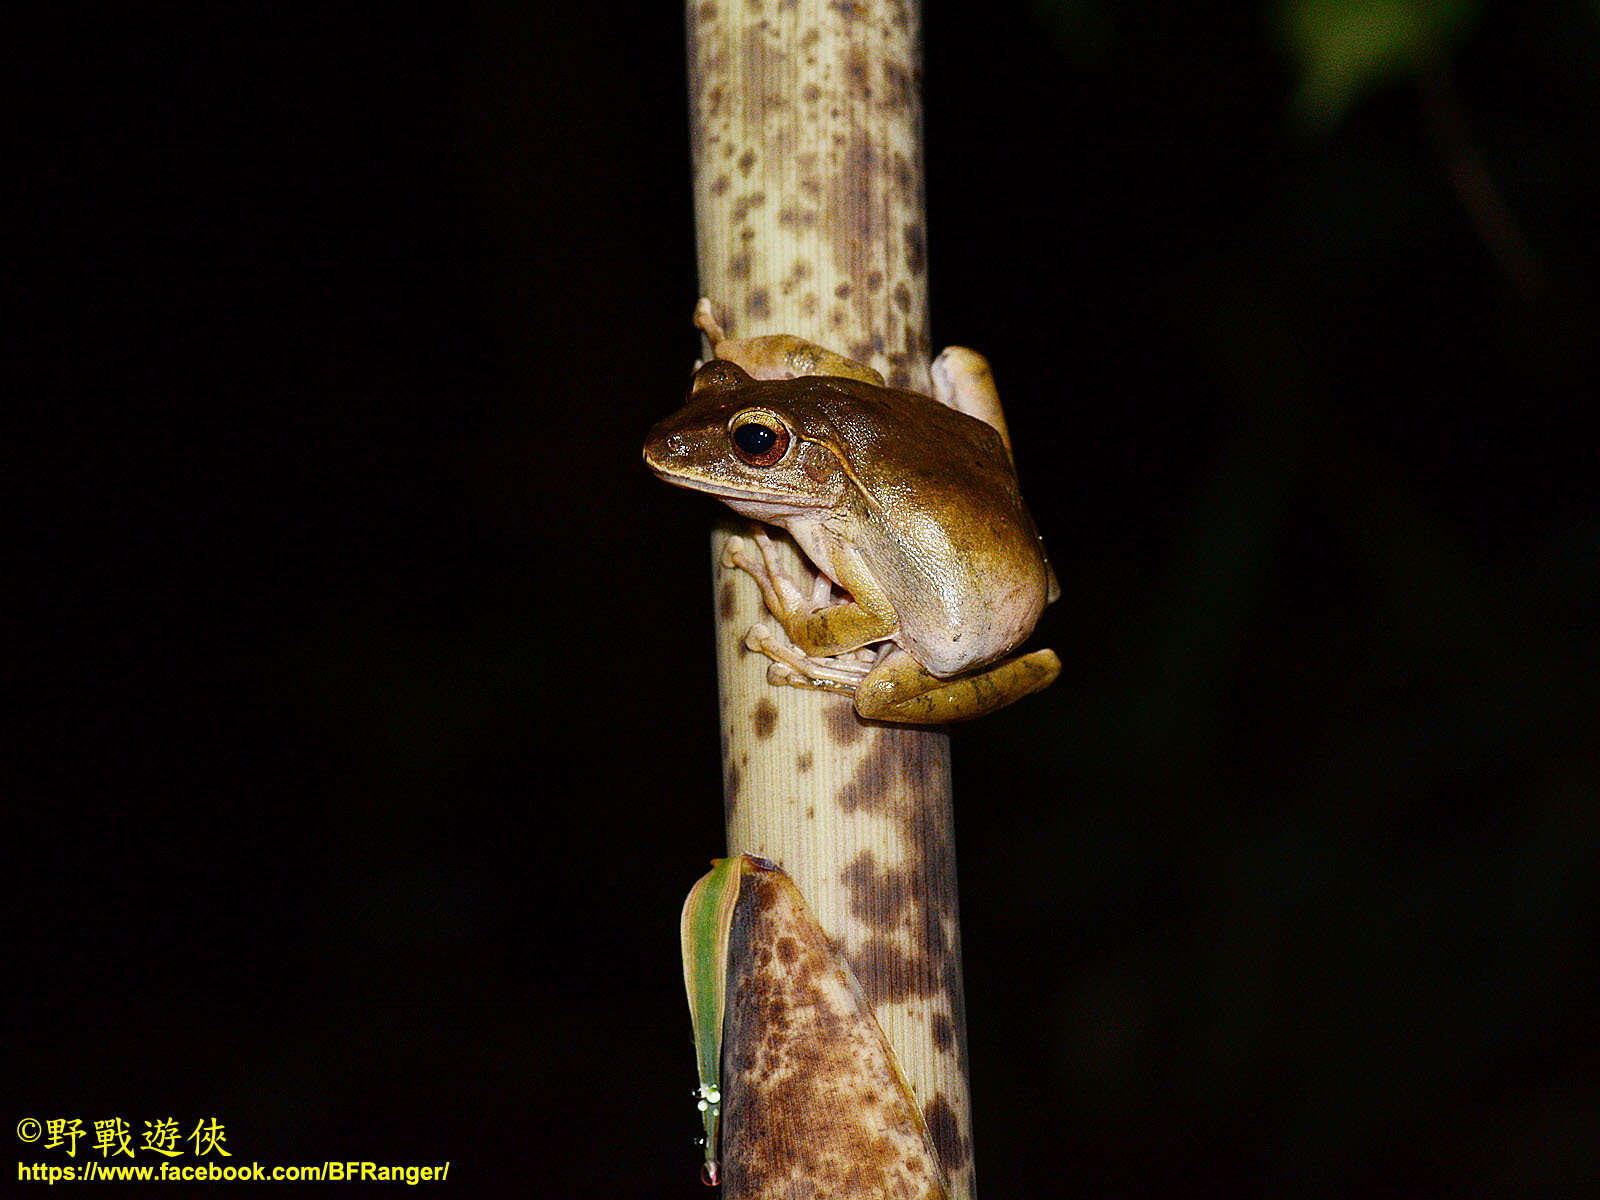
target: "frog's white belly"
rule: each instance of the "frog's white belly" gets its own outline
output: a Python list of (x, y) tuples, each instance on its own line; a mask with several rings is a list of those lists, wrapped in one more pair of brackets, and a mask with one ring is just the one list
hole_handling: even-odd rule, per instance
[(934, 676), (952, 676), (1004, 656), (1028, 636), (1043, 609), (1042, 588), (1037, 581), (988, 577), (975, 587), (971, 581), (950, 580), (945, 587), (908, 596), (897, 608), (901, 628), (896, 640)]

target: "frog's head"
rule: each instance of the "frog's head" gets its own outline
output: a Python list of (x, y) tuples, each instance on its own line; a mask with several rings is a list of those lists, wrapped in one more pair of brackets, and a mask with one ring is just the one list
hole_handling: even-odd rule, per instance
[(644, 461), (655, 474), (671, 484), (713, 494), (741, 514), (768, 521), (838, 504), (847, 480), (838, 460), (823, 440), (805, 433), (794, 401), (814, 380), (758, 381), (733, 362), (713, 359), (695, 371), (684, 407), (651, 428), (643, 450)]

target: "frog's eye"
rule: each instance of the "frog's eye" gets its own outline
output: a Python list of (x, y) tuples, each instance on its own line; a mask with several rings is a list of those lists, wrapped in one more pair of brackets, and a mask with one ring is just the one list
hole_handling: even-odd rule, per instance
[(772, 413), (755, 410), (739, 414), (730, 424), (730, 436), (735, 453), (746, 464), (758, 467), (769, 467), (782, 459), (790, 443), (789, 429)]

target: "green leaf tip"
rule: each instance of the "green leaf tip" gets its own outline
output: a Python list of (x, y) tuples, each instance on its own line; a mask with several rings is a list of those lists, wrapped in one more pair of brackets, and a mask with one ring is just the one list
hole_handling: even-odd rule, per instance
[(744, 855), (712, 860), (712, 870), (695, 884), (685, 901), (680, 924), (681, 946), (685, 984), (691, 1016), (697, 1060), (699, 1085), (694, 1095), (703, 1119), (705, 1156), (701, 1171), (702, 1180), (711, 1186), (719, 1182), (718, 1142), (721, 1111), (721, 1056), (723, 1021), (725, 1012), (729, 935), (743, 875), (748, 869), (771, 869), (771, 864)]

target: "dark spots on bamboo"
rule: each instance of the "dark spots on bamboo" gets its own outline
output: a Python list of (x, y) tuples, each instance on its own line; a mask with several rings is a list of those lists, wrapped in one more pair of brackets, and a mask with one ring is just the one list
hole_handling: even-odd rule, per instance
[(798, 755), (795, 764), (797, 773), (803, 774), (809, 772), (812, 768), (814, 759), (812, 752), (808, 750)]
[(831, 740), (838, 745), (850, 745), (859, 740), (863, 734), (865, 727), (857, 716), (853, 707), (847, 703), (840, 702), (829, 705), (825, 713), (824, 726)]
[(943, 1053), (951, 1050), (955, 1043), (953, 1024), (949, 1017), (943, 1013), (935, 1013), (930, 1022), (930, 1034), (936, 1048)]
[(872, 91), (868, 74), (868, 60), (862, 47), (852, 45), (846, 52), (842, 66), (845, 86), (848, 94), (856, 99), (869, 99)]
[(731, 820), (736, 812), (739, 800), (742, 783), (742, 773), (737, 765), (730, 763), (725, 769), (724, 794), (725, 820)]
[(841, 300), (848, 299), (852, 292), (852, 288), (850, 282), (841, 282), (834, 288), (834, 296)]
[(808, 806), (805, 814), (806, 820), (815, 820), (815, 806)]
[(770, 315), (770, 300), (767, 290), (763, 288), (756, 288), (751, 291), (746, 300), (746, 313), (752, 318), (758, 320), (766, 320)]
[(779, 938), (776, 949), (779, 960), (786, 965), (792, 965), (800, 953), (800, 943), (793, 937), (787, 935)]
[(971, 1154), (967, 1139), (961, 1135), (959, 1122), (953, 1109), (942, 1093), (938, 1093), (925, 1107), (924, 1116), (931, 1138), (945, 1170), (949, 1173), (962, 1169)]
[(805, 85), (802, 90), (802, 99), (807, 103), (815, 104), (821, 97), (822, 93), (820, 86), (813, 82)]
[(875, 333), (869, 337), (853, 342), (848, 349), (848, 356), (859, 362), (865, 363), (874, 356), (884, 352), (886, 348), (886, 344), (881, 334)]
[(898, 283), (892, 291), (892, 300), (896, 307), (903, 313), (908, 313), (911, 306), (911, 294), (909, 288), (903, 283)]
[[(880, 731), (848, 781), (842, 786), (837, 795), (838, 806), (847, 813), (862, 809), (872, 812), (885, 811), (892, 802), (895, 792), (893, 783), (897, 776), (900, 752), (896, 747), (896, 738)], [(854, 718), (853, 709), (848, 712)]]
[(951, 941), (946, 931), (945, 923), (937, 905), (923, 905), (918, 908), (919, 920), (913, 924), (917, 955), (937, 974), (940, 985), (953, 964)]
[(915, 206), (917, 196), (918, 178), (911, 161), (904, 154), (896, 153), (891, 162), (889, 175), (894, 195), (903, 203), (909, 206)]
[(864, 991), (872, 1004), (899, 1003), (917, 995), (929, 994), (933, 989), (928, 987), (917, 962), (896, 944), (884, 937), (875, 935), (862, 944), (852, 956), (852, 964)]
[(736, 597), (735, 589), (731, 581), (724, 581), (719, 591), (718, 600), (718, 609), (719, 617), (724, 620), (730, 620), (733, 616), (735, 611)]
[(870, 293), (874, 293), (878, 291), (883, 287), (884, 281), (884, 276), (881, 270), (873, 269), (867, 273), (865, 281), (866, 290)]
[(778, 710), (769, 698), (763, 697), (757, 703), (751, 713), (751, 726), (757, 738), (763, 740), (771, 738), (776, 727), (778, 719)]
[(912, 103), (912, 79), (910, 73), (903, 64), (896, 62), (885, 62), (882, 67), (884, 79), (881, 106), (885, 111), (896, 112), (904, 109)]
[(897, 926), (903, 917), (910, 901), (913, 878), (910, 872), (902, 868), (879, 870), (872, 852), (864, 850), (856, 856), (841, 873), (841, 880), (850, 891), (852, 914), (875, 930), (886, 932)]
[(731, 223), (736, 225), (744, 221), (752, 210), (765, 204), (766, 198), (764, 192), (758, 191), (740, 197), (733, 202), (730, 209)]
[(838, 277), (852, 277), (859, 269), (860, 246), (879, 243), (889, 232), (884, 226), (887, 215), (880, 198), (874, 195), (873, 181), (879, 177), (878, 158), (881, 152), (868, 131), (856, 131), (843, 138), (840, 152), (829, 158), (828, 193), (824, 207), (830, 218), (825, 227), (830, 235), (830, 252)]
[(756, 160), (756, 156), (753, 150), (747, 149), (739, 156), (736, 162), (736, 166), (742, 175), (748, 176), (752, 169)]
[(750, 276), (752, 264), (752, 255), (748, 249), (741, 249), (730, 256), (727, 266), (729, 277), (736, 280), (744, 280)]
[(925, 236), (922, 228), (919, 224), (913, 223), (906, 225), (903, 232), (905, 251), (904, 260), (906, 268), (911, 275), (916, 276), (922, 273), (926, 265), (926, 253)]

